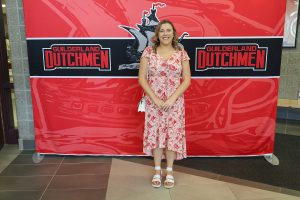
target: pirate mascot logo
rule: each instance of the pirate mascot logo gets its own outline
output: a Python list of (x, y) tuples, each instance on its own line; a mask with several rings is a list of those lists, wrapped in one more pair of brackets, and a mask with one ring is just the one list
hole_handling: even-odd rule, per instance
[[(126, 50), (126, 54), (130, 62), (133, 62), (129, 64), (123, 64), (119, 65), (119, 70), (128, 69), (138, 69), (139, 67), (140, 56), (142, 55), (144, 49), (148, 46), (154, 45), (153, 44), (151, 40), (155, 34), (155, 30), (159, 22), (160, 22), (156, 14), (157, 10), (157, 7), (163, 8), (167, 6), (165, 5), (167, 4), (158, 2), (152, 4), (152, 7), (149, 15), (146, 15), (150, 12), (144, 10), (142, 14), (141, 23), (142, 24), (137, 24), (138, 29), (131, 27), (123, 25), (120, 25), (120, 28), (122, 28), (129, 32), (134, 38), (134, 41), (132, 45), (127, 46)], [(179, 45), (183, 47), (180, 43), (181, 40), (186, 36), (188, 36), (188, 33), (184, 32), (180, 37), (178, 43), (179, 41)]]

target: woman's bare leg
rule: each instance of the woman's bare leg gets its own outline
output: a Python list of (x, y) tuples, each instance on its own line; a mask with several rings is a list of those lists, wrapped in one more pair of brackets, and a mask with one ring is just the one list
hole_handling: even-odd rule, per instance
[(161, 166), (161, 162), (163, 151), (163, 149), (159, 148), (155, 148), (157, 149), (153, 149), (154, 163), (155, 166)]
[[(161, 166), (161, 162), (163, 151), (163, 149), (159, 148), (155, 148), (157, 149), (153, 149), (154, 162), (154, 166)], [(160, 176), (161, 170), (155, 170), (155, 174), (159, 174)], [(160, 183), (157, 182), (153, 182), (155, 185)]]
[[(167, 167), (168, 168), (173, 168), (173, 164), (176, 157), (176, 153), (175, 152), (170, 150), (166, 150)], [(167, 175), (172, 175), (173, 177), (173, 171), (167, 171), (167, 173), (166, 171)], [(174, 184), (172, 183), (167, 182), (166, 185), (168, 186)]]
[(167, 163), (167, 167), (168, 167), (172, 168), (173, 166), (174, 161), (175, 159), (176, 153), (175, 152), (170, 150), (166, 150), (166, 155)]

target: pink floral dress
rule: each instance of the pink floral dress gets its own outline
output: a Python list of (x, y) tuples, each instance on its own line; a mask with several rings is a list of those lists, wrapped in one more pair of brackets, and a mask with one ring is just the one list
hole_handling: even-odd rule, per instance
[[(146, 98), (145, 125), (144, 131), (143, 150), (145, 154), (153, 156), (152, 150), (156, 148), (165, 148), (176, 152), (176, 161), (186, 157), (185, 121), (185, 115), (184, 98), (182, 94), (176, 101), (170, 110), (166, 112), (157, 107), (147, 95)], [(182, 61), (189, 60), (189, 58), (185, 50), (175, 51), (167, 61), (158, 54), (156, 54), (152, 51), (152, 47), (147, 47), (141, 56), (148, 59), (148, 83), (156, 95), (161, 99), (165, 101), (172, 95), (179, 86), (181, 82), (180, 82), (182, 70)]]

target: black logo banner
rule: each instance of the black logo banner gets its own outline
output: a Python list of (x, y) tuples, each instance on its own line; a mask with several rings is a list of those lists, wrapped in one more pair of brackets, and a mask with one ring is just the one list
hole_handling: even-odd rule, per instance
[[(109, 77), (136, 77), (138, 74), (138, 66), (139, 58), (133, 59), (128, 50), (128, 46), (134, 46), (136, 41), (130, 38), (126, 39), (122, 38), (92, 39), (71, 39), (31, 39), (27, 40), (30, 71), (30, 76), (86, 76)], [(249, 77), (279, 76), (280, 72), (281, 54), (282, 38), (191, 38), (182, 38), (181, 43), (191, 59), (190, 61), (192, 77)]]

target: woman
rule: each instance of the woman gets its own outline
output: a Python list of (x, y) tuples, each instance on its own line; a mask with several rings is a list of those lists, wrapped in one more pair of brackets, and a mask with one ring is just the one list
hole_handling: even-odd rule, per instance
[[(139, 82), (146, 94), (145, 129), (144, 133), (143, 150), (145, 154), (150, 155), (154, 157), (155, 172), (152, 181), (152, 187), (161, 187), (161, 178), (162, 174), (161, 167), (161, 159), (166, 157), (167, 163), (166, 171), (167, 175), (163, 185), (167, 188), (174, 188), (173, 165), (174, 159), (179, 160), (186, 157), (185, 122), (185, 114), (183, 93), (189, 87), (191, 80), (189, 58), (185, 50), (178, 46), (178, 37), (174, 25), (169, 20), (163, 20), (156, 27), (153, 47), (147, 47), (144, 51), (140, 59), (139, 78)], [(182, 82), (180, 79), (182, 75)]]

